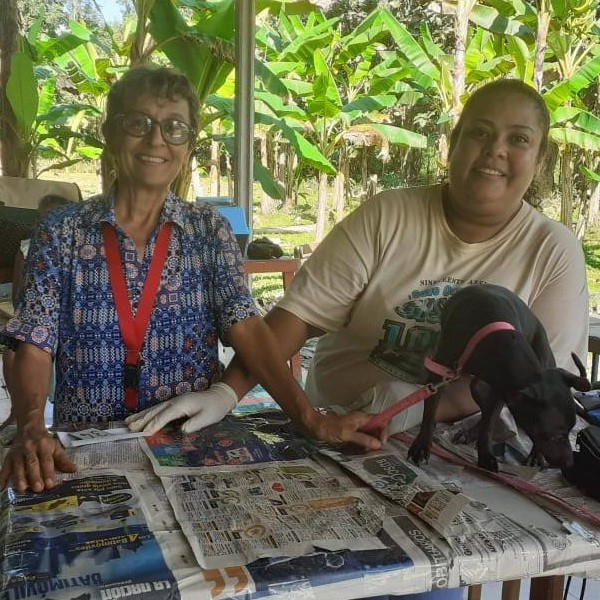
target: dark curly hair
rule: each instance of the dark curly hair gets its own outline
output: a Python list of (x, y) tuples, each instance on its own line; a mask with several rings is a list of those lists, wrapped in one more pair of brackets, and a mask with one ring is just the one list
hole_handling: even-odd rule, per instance
[(106, 118), (102, 126), (103, 135), (108, 142), (111, 138), (113, 117), (118, 114), (126, 111), (131, 106), (133, 99), (146, 94), (150, 94), (158, 98), (172, 100), (183, 99), (187, 101), (190, 114), (190, 124), (194, 132), (197, 132), (199, 108), (199, 100), (192, 85), (186, 76), (172, 68), (150, 65), (131, 67), (117, 82), (112, 85), (108, 95), (106, 110)]

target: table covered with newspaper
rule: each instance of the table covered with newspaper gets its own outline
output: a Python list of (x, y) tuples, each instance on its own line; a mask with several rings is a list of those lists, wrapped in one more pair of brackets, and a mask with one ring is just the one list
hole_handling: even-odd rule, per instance
[[(282, 412), (274, 410), (244, 411), (202, 431), (187, 436), (173, 428), (149, 437), (128, 438), (116, 423), (67, 438), (73, 431), (60, 434), (80, 472), (62, 476), (62, 484), (42, 494), (3, 492), (0, 507), (0, 600), (85, 598), (91, 600), (134, 599), (289, 599), (346, 600), (384, 594), (405, 594), (484, 582), (564, 573), (600, 575), (600, 517), (599, 504), (580, 495), (553, 471), (520, 473), (524, 484), (520, 492), (498, 479), (483, 477), (456, 460), (435, 456), (420, 469), (406, 459), (407, 439), (392, 439), (381, 451), (362, 454), (344, 454), (337, 447), (317, 446), (303, 439)], [(575, 510), (571, 511), (530, 492), (537, 488), (555, 492)], [(99, 441), (105, 428), (107, 441)]]

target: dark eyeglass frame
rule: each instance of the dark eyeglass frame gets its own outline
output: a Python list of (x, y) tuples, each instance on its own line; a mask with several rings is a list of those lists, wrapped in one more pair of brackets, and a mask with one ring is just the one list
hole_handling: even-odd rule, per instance
[[(179, 119), (171, 117), (160, 121), (143, 112), (137, 111), (130, 111), (126, 113), (117, 113), (111, 118), (115, 120), (119, 119), (121, 123), (121, 127), (124, 133), (133, 137), (142, 138), (148, 135), (156, 124), (159, 127), (163, 140), (169, 144), (177, 146), (185, 144), (194, 139), (195, 135), (195, 131), (193, 127), (185, 122)], [(188, 134), (185, 140), (181, 141), (172, 141), (166, 133), (163, 124), (167, 122), (176, 123), (184, 126), (187, 130)], [(149, 125), (146, 132), (141, 134), (132, 132), (125, 127), (126, 119), (135, 115), (144, 118)]]

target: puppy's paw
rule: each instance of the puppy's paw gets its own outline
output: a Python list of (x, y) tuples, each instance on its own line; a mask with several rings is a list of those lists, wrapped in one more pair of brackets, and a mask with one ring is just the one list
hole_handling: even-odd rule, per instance
[(412, 462), (418, 466), (424, 461), (426, 464), (429, 460), (430, 456), (430, 450), (431, 442), (423, 439), (418, 436), (414, 441), (408, 451), (408, 457)]
[(478, 466), (487, 470), (494, 472), (498, 472), (498, 462), (494, 455), (490, 452), (478, 452)]
[(545, 469), (548, 467), (548, 463), (542, 453), (537, 451), (535, 447), (533, 447), (526, 461), (526, 466), (538, 467), (541, 469)]

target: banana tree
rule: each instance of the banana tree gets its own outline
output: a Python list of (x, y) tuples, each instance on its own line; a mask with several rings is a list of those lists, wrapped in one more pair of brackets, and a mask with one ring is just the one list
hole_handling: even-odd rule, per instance
[[(227, 114), (219, 110), (213, 110), (207, 100), (209, 96), (219, 95), (223, 88), (229, 89), (226, 83), (235, 66), (235, 0), (218, 0), (210, 3), (199, 0), (143, 0), (145, 6), (150, 5), (148, 12), (149, 24), (147, 29), (155, 43), (155, 49), (163, 53), (176, 68), (185, 73), (192, 83), (200, 100), (199, 129), (203, 128)], [(276, 12), (284, 5), (290, 12), (305, 12), (315, 8), (305, 0), (256, 0), (257, 15), (266, 10)], [(188, 165), (176, 183), (174, 191), (185, 196), (190, 182), (191, 173)], [(259, 169), (263, 184), (280, 191), (271, 179), (267, 183), (268, 173)], [(257, 76), (261, 77), (261, 68), (255, 68)]]
[[(27, 38), (20, 38), (20, 49), (11, 56), (11, 73), (6, 85), (6, 94), (14, 119), (13, 130), (18, 138), (14, 160), (15, 168), (4, 173), (20, 176), (38, 176), (37, 158), (41, 156), (54, 162), (47, 168), (63, 168), (84, 160), (98, 157), (103, 144), (95, 135), (97, 121), (102, 114), (94, 100), (106, 92), (108, 84), (100, 78), (96, 70), (98, 37), (84, 26), (73, 22), (69, 24), (69, 31), (53, 39), (38, 38), (41, 23), (40, 19), (28, 33)], [(59, 102), (66, 95), (71, 97), (69, 102)], [(10, 118), (4, 112), (1, 119)]]
[[(351, 139), (366, 140), (366, 131), (371, 133), (371, 139), (381, 140), (382, 145), (399, 144), (415, 147), (424, 147), (427, 139), (422, 135), (387, 123), (383, 111), (397, 104), (397, 95), (389, 92), (395, 83), (391, 77), (381, 78), (374, 71), (379, 41), (388, 35), (378, 9), (364, 20), (351, 35), (342, 37), (337, 26), (338, 19), (326, 19), (321, 13), (312, 13), (305, 23), (298, 19), (281, 15), (281, 31), (271, 31), (269, 36), (264, 36), (265, 51), (272, 59), (267, 64), (273, 71), (277, 71), (288, 93), (288, 102), (283, 106), (276, 106), (275, 98), (262, 96), (274, 112), (287, 108), (287, 112), (281, 114), (281, 119), (294, 128), (302, 127), (322, 158), (318, 162), (312, 161), (319, 174), (316, 236), (318, 241), (324, 236), (327, 220), (327, 200), (328, 178), (331, 174), (336, 177), (335, 189), (339, 191), (343, 188), (344, 164), (340, 164), (339, 157), (347, 155), (347, 145)], [(307, 161), (307, 156), (299, 155), (300, 161)], [(372, 93), (372, 86), (377, 86), (378, 93)], [(338, 202), (337, 212), (341, 213)]]
[(548, 107), (556, 113), (559, 108), (564, 108), (568, 112), (573, 107), (572, 118), (559, 127), (552, 127), (551, 138), (558, 144), (561, 151), (561, 174), (560, 178), (561, 194), (561, 221), (569, 227), (573, 225), (573, 166), (575, 157), (585, 151), (598, 152), (597, 141), (597, 119), (587, 112), (582, 96), (585, 90), (596, 84), (600, 71), (600, 45), (597, 34), (598, 23), (596, 12), (596, 3), (591, 0), (552, 0), (553, 17), (550, 23), (550, 30), (547, 37), (550, 56), (546, 68), (559, 77), (559, 83), (555, 85), (544, 94)]

